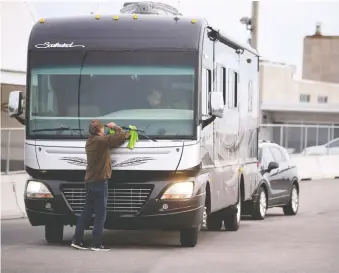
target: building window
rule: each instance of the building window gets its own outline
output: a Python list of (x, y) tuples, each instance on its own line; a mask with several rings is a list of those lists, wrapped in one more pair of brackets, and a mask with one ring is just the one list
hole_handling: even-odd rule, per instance
[(326, 96), (318, 96), (318, 103), (328, 103), (328, 97)]
[(300, 102), (310, 102), (310, 95), (304, 94), (300, 94)]

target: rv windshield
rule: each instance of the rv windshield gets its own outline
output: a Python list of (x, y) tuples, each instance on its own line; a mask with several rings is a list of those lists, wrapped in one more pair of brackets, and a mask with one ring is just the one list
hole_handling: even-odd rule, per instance
[[(30, 60), (30, 82), (28, 111), (29, 115), (28, 138), (83, 138), (88, 136), (88, 125), (90, 120), (98, 119), (106, 123), (113, 121), (121, 126), (134, 125), (151, 137), (169, 139), (194, 137), (194, 94), (195, 59), (193, 53), (129, 53), (95, 52), (32, 52)], [(50, 130), (54, 128), (67, 128), (64, 130)]]

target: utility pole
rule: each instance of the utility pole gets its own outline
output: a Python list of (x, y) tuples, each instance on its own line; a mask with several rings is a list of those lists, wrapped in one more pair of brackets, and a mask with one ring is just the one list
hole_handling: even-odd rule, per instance
[(258, 49), (258, 21), (259, 5), (259, 1), (252, 1), (252, 7), (251, 26), (251, 45), (254, 49)]
[[(258, 51), (258, 30), (259, 22), (258, 24), (259, 18), (259, 1), (252, 1), (252, 13), (250, 18), (248, 17), (241, 17), (240, 22), (246, 26), (247, 30), (251, 31), (250, 32), (250, 35), (249, 42), (252, 47), (253, 48)], [(261, 108), (262, 102), (262, 96), (263, 98), (262, 90), (261, 86), (259, 86), (259, 104), (260, 110), (259, 119), (259, 123), (262, 124), (262, 118), (263, 120)], [(260, 79), (258, 84), (260, 85), (260, 83)]]
[(240, 20), (240, 22), (246, 26), (247, 30), (251, 31), (250, 32), (250, 35), (249, 42), (252, 47), (257, 50), (258, 44), (258, 21), (259, 5), (259, 1), (252, 1), (252, 14), (250, 18), (248, 17), (242, 17)]

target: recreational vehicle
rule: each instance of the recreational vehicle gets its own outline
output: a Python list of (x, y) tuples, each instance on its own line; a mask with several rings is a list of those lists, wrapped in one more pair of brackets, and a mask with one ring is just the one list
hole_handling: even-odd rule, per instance
[(112, 169), (112, 178), (110, 182), (105, 229), (155, 229), (179, 231), (181, 246), (193, 247), (197, 244), (199, 231), (205, 227), (210, 230), (221, 230), (223, 225), (227, 231), (237, 231), (240, 224), (241, 205), (247, 200), (251, 200), (257, 181), (259, 92), (258, 87), (258, 53), (248, 45), (237, 42), (202, 18), (183, 16), (173, 7), (159, 3), (141, 2), (126, 4), (118, 14), (42, 19), (33, 26), (28, 43), (27, 78), (26, 94), (14, 90), (9, 96), (9, 115), (25, 125), (25, 168), (29, 176), (25, 190), (25, 205), (28, 218), (32, 226), (45, 226), (45, 237), (48, 242), (59, 242), (63, 240), (64, 225), (74, 226), (84, 206), (85, 196), (84, 174), (86, 167), (85, 143), (88, 136), (88, 125), (92, 119), (98, 119), (105, 123), (112, 121), (127, 128), (131, 125), (137, 127), (139, 139), (133, 148), (127, 147), (127, 142), (111, 151)]

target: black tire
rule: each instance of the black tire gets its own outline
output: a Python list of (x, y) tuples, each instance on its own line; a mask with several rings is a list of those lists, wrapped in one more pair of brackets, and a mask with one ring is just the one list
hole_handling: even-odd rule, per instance
[(293, 184), (292, 189), (290, 195), (289, 201), (287, 205), (283, 207), (283, 211), (285, 215), (289, 216), (293, 216), (297, 214), (298, 213), (299, 205), (299, 193), (298, 189), (295, 184)]
[(45, 238), (48, 243), (60, 243), (63, 241), (63, 237), (64, 227), (62, 224), (56, 223), (45, 224)]
[(222, 226), (223, 219), (221, 218), (219, 214), (213, 213), (212, 213), (207, 216), (207, 218), (206, 225), (208, 230), (213, 231), (217, 231), (221, 230)]
[[(267, 195), (265, 189), (262, 187), (260, 187), (258, 191), (258, 195), (254, 207), (252, 211), (252, 218), (255, 220), (262, 220), (265, 218), (267, 210)], [(263, 197), (264, 199), (264, 200), (262, 199)]]
[(181, 246), (184, 247), (195, 247), (197, 243), (198, 239), (199, 228), (188, 228), (190, 229), (181, 230), (180, 233), (180, 238)]
[(241, 197), (240, 188), (239, 186), (238, 201), (238, 202), (236, 206), (235, 207), (228, 210), (224, 218), (224, 225), (226, 230), (229, 231), (236, 231), (238, 230), (240, 226), (241, 216)]

